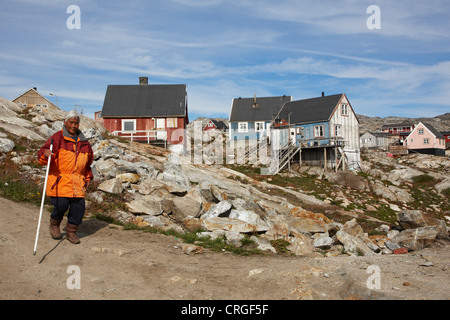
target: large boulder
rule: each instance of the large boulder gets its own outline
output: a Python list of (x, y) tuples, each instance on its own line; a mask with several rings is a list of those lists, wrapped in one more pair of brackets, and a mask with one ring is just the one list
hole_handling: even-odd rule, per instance
[(183, 197), (173, 197), (171, 201), (172, 201), (172, 213), (175, 220), (180, 222), (184, 219), (189, 216), (195, 217), (199, 217), (201, 209), (201, 203), (191, 195), (187, 195)]
[(8, 139), (0, 138), (0, 152), (7, 153), (13, 150), (15, 146), (14, 142)]
[(372, 251), (363, 240), (347, 233), (345, 231), (339, 230), (336, 234), (337, 239), (343, 244), (344, 248), (347, 252), (356, 253), (365, 255), (373, 253), (372, 252)]
[(424, 248), (432, 245), (436, 240), (438, 236), (439, 232), (439, 226), (430, 226), (428, 227), (421, 227), (413, 229), (408, 229), (401, 232), (396, 236), (392, 240), (392, 242), (397, 244), (410, 250), (420, 250)]
[(98, 187), (99, 190), (109, 193), (114, 194), (118, 194), (122, 193), (123, 189), (121, 180), (117, 178), (112, 178), (114, 179), (107, 180), (101, 183)]
[(159, 197), (150, 195), (148, 195), (131, 201), (126, 204), (128, 211), (136, 215), (144, 215), (155, 216), (159, 215), (163, 213), (163, 206), (161, 201)]

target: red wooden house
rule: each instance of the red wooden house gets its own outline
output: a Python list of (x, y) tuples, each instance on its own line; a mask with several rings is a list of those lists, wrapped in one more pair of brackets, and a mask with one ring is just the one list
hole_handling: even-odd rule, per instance
[(219, 120), (211, 119), (210, 120), (205, 126), (203, 130), (205, 131), (212, 130), (219, 130), (224, 132), (229, 129), (228, 128), (228, 127), (223, 121)]
[(185, 84), (173, 85), (148, 85), (148, 78), (141, 76), (139, 85), (109, 85), (106, 92), (103, 108), (101, 113), (104, 127), (113, 134), (131, 139), (133, 141), (140, 141), (150, 143), (160, 143), (173, 150), (181, 151), (185, 148), (186, 127), (188, 123), (187, 88)]

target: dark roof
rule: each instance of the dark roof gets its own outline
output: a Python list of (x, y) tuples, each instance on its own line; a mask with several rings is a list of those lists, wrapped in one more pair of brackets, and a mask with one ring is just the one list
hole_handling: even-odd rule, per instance
[(386, 132), (366, 132), (359, 135), (361, 136), (365, 134), (370, 134), (376, 137), (391, 137), (392, 135), (390, 133)]
[(182, 116), (186, 116), (186, 85), (108, 85), (102, 111), (102, 117), (157, 117)]
[(222, 121), (217, 120), (213, 119), (209, 120), (212, 122), (213, 122), (217, 129), (221, 130), (225, 130), (228, 129), (228, 126)]
[(422, 122), (422, 123), (427, 129), (431, 131), (434, 136), (439, 139), (445, 139), (445, 137), (431, 125), (427, 123)]
[[(286, 103), (280, 112), (280, 118), (285, 118), (291, 122), (289, 123), (296, 124), (318, 122), (324, 122), (330, 119), (336, 107), (344, 94), (333, 95), (294, 101)], [(289, 113), (291, 118), (286, 118)]]
[(276, 97), (257, 97), (256, 100), (257, 107), (254, 107), (254, 98), (237, 98), (233, 99), (232, 108), (229, 121), (231, 122), (244, 121), (271, 121), (273, 118), (279, 111), (283, 104), (292, 100), (292, 96), (280, 96)]
[(403, 122), (401, 123), (396, 123), (390, 124), (386, 124), (381, 127), (382, 129), (398, 127), (403, 127), (414, 126), (414, 123), (412, 122)]

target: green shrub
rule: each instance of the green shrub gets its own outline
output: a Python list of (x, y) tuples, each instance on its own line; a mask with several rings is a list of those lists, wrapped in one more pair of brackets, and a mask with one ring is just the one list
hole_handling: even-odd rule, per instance
[(428, 186), (433, 184), (436, 182), (435, 178), (427, 174), (422, 174), (424, 175), (420, 175), (413, 177), (413, 180), (414, 184), (421, 185), (426, 185)]

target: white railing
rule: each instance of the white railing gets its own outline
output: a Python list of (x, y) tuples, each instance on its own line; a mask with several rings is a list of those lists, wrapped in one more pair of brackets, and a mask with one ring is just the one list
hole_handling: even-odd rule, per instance
[(139, 130), (137, 131), (116, 131), (112, 132), (112, 135), (118, 136), (123, 138), (130, 139), (132, 142), (137, 141), (147, 141), (148, 145), (150, 142), (163, 141), (165, 144), (167, 141), (167, 131), (163, 130)]

